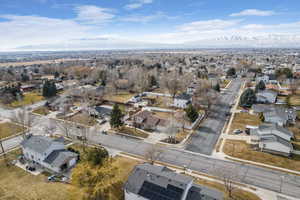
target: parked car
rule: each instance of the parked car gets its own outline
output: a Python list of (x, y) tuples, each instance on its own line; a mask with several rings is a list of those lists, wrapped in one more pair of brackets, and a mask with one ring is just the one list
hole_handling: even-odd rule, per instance
[(35, 167), (31, 165), (27, 165), (26, 168), (26, 170), (31, 171), (35, 171), (37, 169)]
[(244, 132), (238, 129), (236, 129), (232, 132), (235, 134), (240, 134)]

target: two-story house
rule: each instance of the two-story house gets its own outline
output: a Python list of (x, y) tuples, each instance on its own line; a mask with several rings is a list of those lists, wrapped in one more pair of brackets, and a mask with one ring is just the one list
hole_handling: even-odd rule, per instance
[(42, 136), (38, 136), (28, 135), (21, 143), (21, 145), (24, 157), (26, 160), (31, 162), (34, 164), (41, 166), (57, 173), (64, 172), (73, 167), (76, 163), (78, 156), (77, 154), (67, 150), (62, 140), (60, 139), (55, 139), (48, 137)]

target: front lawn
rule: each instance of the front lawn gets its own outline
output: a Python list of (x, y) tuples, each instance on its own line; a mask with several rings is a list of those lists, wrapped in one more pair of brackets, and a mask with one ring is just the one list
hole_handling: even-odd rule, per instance
[(47, 107), (43, 106), (41, 107), (40, 107), (34, 110), (33, 113), (39, 114), (42, 115), (47, 115), (51, 112), (50, 111)]
[(116, 131), (121, 133), (130, 135), (139, 137), (146, 138), (149, 136), (148, 134), (144, 132), (139, 130), (139, 129), (132, 128), (127, 126), (123, 126), (121, 127), (117, 130)]
[(22, 132), (23, 128), (20, 126), (13, 123), (7, 122), (3, 122), (5, 123), (0, 123), (0, 139), (1, 139), (17, 134)]
[(173, 99), (170, 97), (160, 96), (158, 96), (154, 98), (154, 104), (152, 105), (151, 106), (163, 108), (169, 108), (172, 103), (173, 105)]
[(130, 93), (119, 93), (121, 94), (110, 95), (106, 95), (104, 96), (104, 100), (109, 101), (111, 101), (117, 103), (125, 103), (135, 95), (136, 94)]
[(288, 98), (289, 104), (289, 105), (294, 106), (300, 106), (300, 95), (298, 94), (294, 95), (293, 95)]
[[(57, 183), (50, 183), (46, 181), (47, 177), (43, 174), (36, 176), (32, 175), (16, 166), (6, 166), (2, 156), (0, 159), (0, 171), (1, 169), (0, 178), (0, 200), (36, 200), (40, 199), (55, 200), (69, 200), (71, 192), (72, 190), (72, 195), (76, 196), (76, 199), (81, 199), (81, 194), (79, 190), (74, 190), (75, 187), (69, 184)], [(9, 160), (15, 159), (20, 153), (19, 151), (15, 151), (8, 154)]]
[[(225, 195), (225, 200), (230, 200), (229, 196), (228, 198), (228, 193), (227, 193), (224, 185), (220, 183), (216, 182), (214, 182), (204, 179), (196, 178), (195, 181), (195, 183), (206, 186), (207, 187), (218, 190), (224, 193)], [(258, 196), (253, 193), (241, 189), (237, 189), (233, 191), (233, 195), (234, 199), (239, 199), (256, 200), (261, 200)]]
[(235, 113), (230, 129), (229, 133), (231, 133), (236, 129), (238, 129), (244, 131), (246, 129), (246, 125), (255, 126), (259, 126), (261, 123), (261, 121), (258, 115), (252, 115), (248, 113)]
[(246, 160), (262, 163), (279, 167), (300, 171), (300, 156), (293, 155), (292, 158), (276, 155), (259, 151), (256, 151), (252, 150), (250, 145), (243, 141), (228, 140), (227, 139), (223, 149), (224, 153), (230, 156)]
[(19, 101), (15, 101), (8, 105), (9, 106), (14, 108), (28, 105), (33, 104), (37, 102), (42, 101), (44, 98), (40, 93), (36, 92), (30, 92), (22, 94), (24, 95), (22, 99)]
[(97, 124), (97, 123), (96, 119), (85, 113), (78, 113), (76, 114), (66, 118), (62, 118), (65, 120), (66, 120), (80, 124), (88, 126), (93, 126)]

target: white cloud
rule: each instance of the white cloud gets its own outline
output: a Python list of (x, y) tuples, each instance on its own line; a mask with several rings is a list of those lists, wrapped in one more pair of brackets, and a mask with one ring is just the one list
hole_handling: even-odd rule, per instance
[(103, 8), (91, 5), (86, 5), (82, 6), (78, 6), (74, 9), (77, 13), (77, 20), (83, 23), (88, 24), (101, 24), (105, 23), (109, 21), (115, 17), (112, 10), (111, 9)]
[(153, 3), (153, 0), (133, 0), (132, 3), (130, 3), (126, 5), (125, 4), (125, 9), (131, 10), (139, 8), (146, 4), (150, 4)]
[(130, 22), (134, 22), (145, 23), (155, 20), (165, 18), (173, 18), (168, 16), (165, 13), (161, 12), (156, 12), (155, 14), (149, 15), (143, 16), (145, 15), (131, 15), (121, 18), (120, 21)]
[(231, 17), (248, 16), (271, 16), (277, 14), (273, 11), (271, 10), (263, 10), (251, 9), (247, 9), (240, 12), (236, 13), (234, 13), (230, 14)]
[(178, 27), (179, 30), (182, 31), (198, 31), (209, 30), (224, 29), (229, 28), (235, 26), (239, 24), (241, 20), (225, 20), (216, 19), (212, 20), (202, 21), (197, 21), (189, 23), (184, 24)]

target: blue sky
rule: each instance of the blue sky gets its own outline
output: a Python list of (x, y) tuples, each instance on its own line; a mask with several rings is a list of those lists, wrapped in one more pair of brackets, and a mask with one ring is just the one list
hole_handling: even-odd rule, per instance
[(255, 47), (275, 47), (300, 46), (300, 4), (299, 0), (195, 0), (71, 0), (0, 0), (0, 51), (25, 50), (48, 50), (93, 49), (138, 48), (175, 47), (229, 47), (238, 45), (243, 46), (255, 45)]

